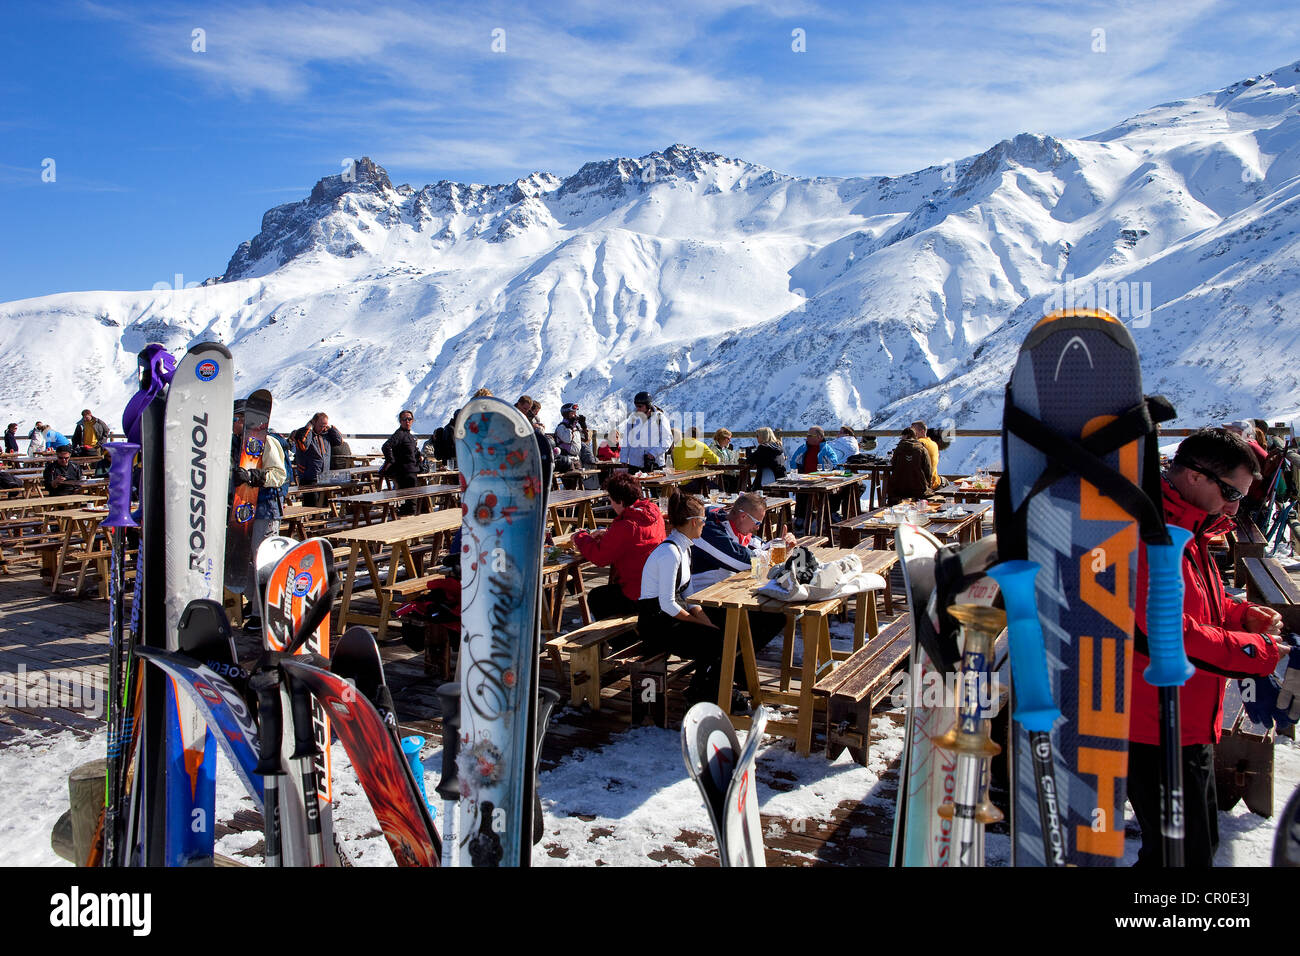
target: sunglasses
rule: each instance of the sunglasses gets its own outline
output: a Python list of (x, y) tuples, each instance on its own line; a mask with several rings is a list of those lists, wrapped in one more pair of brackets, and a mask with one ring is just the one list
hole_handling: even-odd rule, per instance
[(1209, 478), (1215, 482), (1225, 502), (1235, 502), (1240, 500), (1245, 496), (1242, 492), (1226, 483), (1211, 471), (1187, 462), (1179, 462), (1183, 467)]
[(408, 417), (402, 417), (398, 420), (401, 422), (412, 422), (414, 418)]

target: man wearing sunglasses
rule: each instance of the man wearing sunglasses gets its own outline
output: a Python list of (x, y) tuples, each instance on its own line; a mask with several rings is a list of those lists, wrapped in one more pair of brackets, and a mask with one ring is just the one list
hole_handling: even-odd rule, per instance
[[(1183, 554), (1184, 604), (1184, 645), (1196, 670), (1181, 690), (1181, 735), (1184, 781), (1185, 858), (1187, 867), (1212, 867), (1218, 843), (1218, 829), (1213, 747), (1219, 740), (1227, 678), (1267, 679), (1277, 667), (1281, 652), (1274, 640), (1281, 632), (1281, 617), (1272, 609), (1229, 599), (1209, 549), (1210, 538), (1231, 530), (1242, 498), (1259, 474), (1257, 456), (1240, 436), (1221, 428), (1200, 430), (1182, 441), (1162, 483), (1166, 523), (1189, 529), (1195, 535)], [(1139, 652), (1134, 655), (1128, 794), (1144, 838), (1137, 865), (1159, 865), (1161, 859), (1159, 714), (1157, 691), (1141, 677), (1149, 662), (1145, 651), (1146, 553), (1139, 548), (1136, 635)]]
[[(399, 427), (384, 443), (381, 449), (384, 459), (380, 475), (391, 479), (397, 489), (414, 488), (418, 483), (418, 476), (423, 464), (418, 445), (411, 431), (413, 423), (413, 411), (405, 409), (398, 414)], [(399, 514), (406, 515), (414, 513), (414, 502), (406, 501), (399, 508)]]

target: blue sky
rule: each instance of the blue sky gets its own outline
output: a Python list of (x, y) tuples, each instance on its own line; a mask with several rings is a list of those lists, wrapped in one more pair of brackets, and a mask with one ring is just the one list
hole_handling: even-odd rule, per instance
[[(1300, 32), (1292, 4), (1273, 0), (1078, 0), (1074, 2), (823, 3), (786, 0), (757, 4), (712, 0), (686, 2), (426, 3), (136, 3), (44, 2), (7, 8), (0, 44), (0, 301), (64, 291), (139, 288), (220, 274), (238, 243), (256, 233), (266, 208), (303, 198), (318, 178), (338, 172), (345, 157), (368, 155), (388, 169), (394, 182), (421, 185), (441, 179), (498, 183), (541, 169), (567, 176), (585, 162), (620, 155), (638, 156), (680, 141), (799, 175), (849, 176), (902, 173), (977, 152), (1022, 130), (1073, 136), (1093, 134), (1148, 106), (1218, 88), (1300, 58)], [(45, 160), (53, 159), (54, 182), (41, 181)]]

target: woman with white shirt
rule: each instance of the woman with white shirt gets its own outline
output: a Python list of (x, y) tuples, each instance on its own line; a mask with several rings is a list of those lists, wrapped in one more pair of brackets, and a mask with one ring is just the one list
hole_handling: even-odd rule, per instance
[[(696, 660), (697, 665), (686, 693), (689, 702), (716, 700), (722, 645), (721, 621), (714, 621), (701, 605), (690, 603), (685, 596), (690, 589), (692, 542), (700, 537), (705, 523), (704, 505), (695, 498), (674, 491), (668, 502), (667, 515), (672, 529), (665, 540), (648, 557), (642, 574), (641, 595), (638, 604), (638, 635), (643, 642), (683, 658)], [(733, 692), (733, 709), (747, 710), (744, 698)]]

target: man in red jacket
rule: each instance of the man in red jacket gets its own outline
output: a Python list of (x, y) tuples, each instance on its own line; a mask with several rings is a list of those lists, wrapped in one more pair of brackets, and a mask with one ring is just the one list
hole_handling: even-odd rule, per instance
[(626, 614), (637, 615), (643, 569), (649, 555), (667, 536), (662, 512), (653, 501), (643, 498), (639, 479), (625, 472), (617, 472), (610, 477), (606, 490), (616, 517), (604, 532), (577, 531), (571, 542), (585, 559), (598, 566), (610, 566), (610, 583), (591, 590), (588, 594), (588, 606), (594, 619), (599, 620)]
[[(1273, 609), (1228, 599), (1207, 545), (1210, 538), (1231, 528), (1241, 500), (1259, 474), (1257, 457), (1242, 438), (1222, 428), (1200, 430), (1182, 442), (1162, 482), (1166, 520), (1195, 534), (1183, 555), (1185, 649), (1196, 670), (1181, 690), (1181, 731), (1185, 832), (1185, 859), (1187, 867), (1211, 867), (1219, 844), (1213, 746), (1219, 738), (1227, 678), (1267, 678), (1277, 666), (1281, 653), (1273, 638), (1281, 633), (1281, 618)], [(1144, 836), (1137, 865), (1160, 865), (1161, 859), (1158, 692), (1141, 677), (1150, 660), (1143, 653), (1134, 653), (1128, 784), (1128, 796)], [(1145, 635), (1146, 571), (1145, 550), (1140, 548), (1136, 630)], [(1140, 635), (1138, 647), (1146, 647)]]

